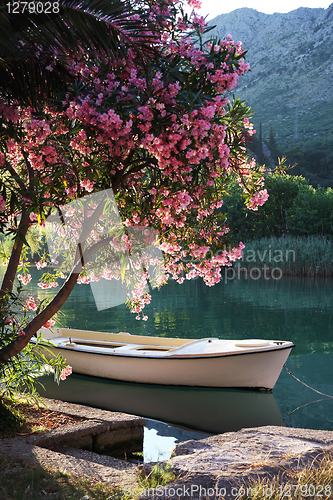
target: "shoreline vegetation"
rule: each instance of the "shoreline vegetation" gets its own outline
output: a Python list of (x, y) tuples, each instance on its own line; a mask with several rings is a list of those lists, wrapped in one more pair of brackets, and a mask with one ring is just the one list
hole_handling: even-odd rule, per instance
[(231, 243), (236, 245), (240, 240), (245, 244), (242, 259), (236, 262), (229, 275), (234, 271), (240, 276), (245, 276), (251, 274), (250, 278), (257, 279), (258, 273), (265, 276), (274, 270), (273, 279), (279, 279), (283, 276), (326, 277), (333, 278), (333, 190), (329, 188), (313, 188), (305, 178), (276, 170), (267, 174), (264, 185), (270, 195), (265, 204), (256, 211), (249, 211), (243, 205), (241, 189), (235, 184), (229, 192), (223, 205), (231, 231)]
[(265, 265), (267, 270), (279, 269), (275, 276), (295, 276), (318, 277), (333, 277), (333, 240), (326, 236), (284, 236), (278, 237), (272, 236), (244, 242), (245, 246), (242, 258), (235, 263), (235, 269), (242, 276), (246, 270), (263, 269)]

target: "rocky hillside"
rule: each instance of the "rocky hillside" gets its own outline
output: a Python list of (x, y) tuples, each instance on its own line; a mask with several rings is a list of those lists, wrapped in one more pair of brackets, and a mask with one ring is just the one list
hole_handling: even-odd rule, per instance
[(217, 25), (212, 34), (222, 38), (230, 33), (236, 41), (241, 40), (247, 53), (246, 57), (251, 66), (251, 72), (241, 78), (236, 92), (255, 112), (253, 119), (257, 131), (261, 121), (263, 138), (267, 138), (272, 127), (279, 149), (284, 150), (308, 140), (332, 138), (333, 128), (333, 3), (328, 9), (316, 8), (300, 8), (287, 14), (277, 13), (270, 15), (247, 8), (239, 9), (227, 14), (220, 15), (211, 21), (209, 25)]

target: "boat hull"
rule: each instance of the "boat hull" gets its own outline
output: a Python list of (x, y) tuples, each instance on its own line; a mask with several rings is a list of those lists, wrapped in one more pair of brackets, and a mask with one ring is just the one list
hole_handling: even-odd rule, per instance
[[(101, 333), (98, 337), (97, 332), (86, 332), (86, 338), (96, 339), (91, 344), (75, 343), (75, 331), (70, 331), (74, 339), (69, 337), (69, 341), (60, 342), (51, 349), (54, 354), (60, 353), (75, 373), (128, 382), (180, 386), (260, 389), (269, 390), (273, 388), (288, 357), (293, 346), (292, 342), (271, 343), (264, 341), (268, 344), (263, 348), (235, 347), (233, 352), (220, 353), (212, 351), (214, 344), (226, 342), (215, 339), (205, 339), (194, 341), (190, 339), (158, 339), (154, 338)], [(126, 346), (117, 346), (113, 349), (99, 348), (95, 346), (97, 341), (104, 342), (108, 335), (121, 341), (128, 340)], [(197, 346), (201, 346), (205, 341), (210, 350), (201, 354)], [(160, 342), (158, 346), (155, 345), (156, 354), (148, 341)], [(171, 342), (175, 343), (170, 350), (165, 346)], [(83, 337), (83, 331), (77, 331), (79, 336)], [(137, 348), (138, 337), (142, 344)], [(68, 336), (68, 329), (64, 333)]]
[(291, 348), (248, 354), (227, 355), (213, 357), (179, 358), (169, 359), (153, 358), (138, 358), (127, 356), (117, 356), (69, 351), (64, 349), (55, 349), (54, 354), (61, 353), (63, 357), (76, 373), (130, 382), (203, 387), (248, 388), (272, 390), (280, 374), (281, 370), (289, 355)]

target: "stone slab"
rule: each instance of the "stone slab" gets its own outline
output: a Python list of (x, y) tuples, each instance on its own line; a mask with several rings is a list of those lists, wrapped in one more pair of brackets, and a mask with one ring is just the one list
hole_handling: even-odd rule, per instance
[[(0, 453), (21, 457), (35, 465), (40, 465), (76, 475), (82, 475), (122, 487), (137, 499), (158, 498), (163, 500), (176, 498), (184, 500), (215, 499), (223, 497), (233, 499), (240, 485), (250, 484), (251, 480), (268, 480), (279, 475), (282, 481), (290, 469), (296, 469), (322, 458), (325, 451), (333, 451), (333, 431), (328, 431), (270, 426), (264, 426), (216, 435), (197, 441), (193, 440), (178, 444), (175, 448), (173, 457), (168, 461), (160, 464), (170, 466), (179, 477), (175, 482), (151, 491), (143, 491), (138, 484), (137, 479), (138, 465), (84, 450), (65, 447), (67, 452), (61, 453), (37, 446), (33, 438), (16, 438), (0, 440)], [(86, 418), (86, 422), (66, 426), (70, 435), (75, 431), (80, 432), (84, 435), (95, 434), (110, 429), (121, 434), (127, 429), (134, 432), (145, 424), (144, 419), (130, 415), (96, 409), (85, 406), (45, 399), (46, 406), (53, 410)], [(153, 464), (143, 464), (142, 474), (150, 473)]]
[[(243, 485), (251, 485), (252, 481), (269, 480), (275, 477), (279, 477), (281, 482), (288, 480), (288, 471), (299, 469), (321, 459), (326, 451), (333, 452), (333, 431), (327, 431), (269, 426), (239, 430), (209, 437), (199, 441), (189, 441), (176, 445), (173, 458), (161, 466), (168, 465), (178, 475), (178, 480), (163, 487), (147, 492), (135, 490), (135, 494), (138, 499), (157, 498), (164, 500), (169, 499), (188, 499), (195, 500), (204, 499), (236, 498), (239, 491), (243, 492), (240, 496), (245, 496), (244, 491), (239, 489)], [(144, 464), (142, 474), (148, 474), (152, 468), (152, 464)]]
[(199, 441), (189, 441), (176, 445), (173, 453), (175, 456), (169, 461), (175, 471), (180, 472), (206, 472), (227, 470), (230, 465), (234, 463), (248, 465), (256, 463), (268, 463), (273, 460), (281, 460), (294, 457), (312, 450), (320, 451), (328, 445), (333, 444), (333, 431), (312, 431), (301, 429), (294, 429), (270, 426), (246, 429), (236, 432), (231, 432), (220, 435), (212, 436)]
[[(137, 485), (137, 465), (121, 460), (76, 448), (76, 452), (68, 447), (87, 447), (89, 451), (100, 442), (104, 448), (109, 444), (118, 443), (123, 440), (136, 438), (143, 439), (143, 429), (146, 419), (125, 413), (108, 411), (46, 398), (41, 398), (42, 402), (48, 409), (70, 415), (82, 417), (85, 421), (59, 427), (43, 434), (39, 434), (22, 437), (0, 439), (0, 453), (10, 456), (22, 458), (33, 466), (41, 465), (64, 473), (68, 473), (78, 476), (85, 476), (96, 480), (110, 483), (119, 486)], [(62, 447), (64, 452), (58, 452)], [(56, 451), (50, 448), (58, 448)]]
[(72, 453), (62, 453), (26, 443), (24, 439), (20, 438), (0, 440), (0, 453), (12, 457), (17, 457), (24, 460), (33, 467), (39, 466), (69, 474), (78, 477), (84, 476), (91, 479), (101, 482), (105, 482), (118, 487), (137, 487), (137, 475), (138, 469), (135, 464), (83, 450), (77, 450)]
[(47, 398), (41, 398), (42, 401), (48, 409), (61, 412), (70, 415), (89, 419), (90, 420), (99, 420), (105, 422), (109, 422), (110, 427), (115, 428), (140, 426), (145, 425), (145, 420), (144, 418), (120, 412), (104, 410), (83, 405), (75, 404)]

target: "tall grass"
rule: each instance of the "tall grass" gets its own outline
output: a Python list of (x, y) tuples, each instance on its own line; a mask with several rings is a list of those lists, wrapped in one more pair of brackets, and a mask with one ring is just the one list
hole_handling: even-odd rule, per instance
[(314, 276), (333, 277), (333, 240), (327, 237), (309, 236), (285, 236), (281, 237), (275, 237), (263, 238), (247, 242), (243, 251), (243, 257), (240, 263), (241, 267), (250, 268), (261, 268), (265, 265), (269, 268), (280, 268), (284, 275), (297, 276)]
[(248, 487), (243, 487), (242, 494), (234, 498), (234, 500), (280, 500), (285, 499), (302, 500), (319, 499), (328, 500), (333, 498), (333, 468), (332, 455), (327, 451), (321, 459), (315, 459), (312, 463), (297, 470), (289, 470), (281, 477), (274, 477), (271, 481), (267, 478), (254, 482)]

